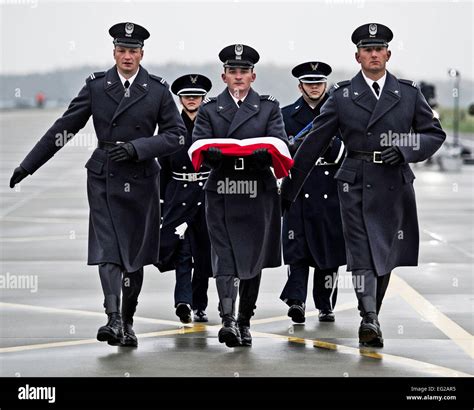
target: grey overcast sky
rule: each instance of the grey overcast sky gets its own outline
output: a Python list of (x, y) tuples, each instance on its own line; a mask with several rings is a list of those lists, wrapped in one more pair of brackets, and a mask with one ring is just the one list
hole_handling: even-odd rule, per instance
[(386, 24), (395, 34), (390, 46), (393, 55), (388, 68), (403, 73), (408, 78), (446, 79), (448, 67), (456, 67), (464, 77), (473, 79), (473, 1), (378, 1), (356, 0), (284, 1), (173, 1), (82, 1), (0, 0), (1, 20), (1, 51), (0, 74), (18, 74), (44, 72), (60, 68), (97, 65), (107, 68), (112, 65), (112, 40), (108, 33), (109, 27), (118, 22), (131, 21), (145, 26), (152, 35), (146, 43), (143, 64), (176, 62), (190, 65), (211, 62), (219, 63), (217, 55), (221, 48), (232, 43), (250, 44), (260, 52), (262, 64), (293, 65), (310, 60), (322, 60), (332, 65), (334, 69), (357, 70), (358, 66), (353, 57), (355, 48), (350, 39), (352, 31), (361, 24), (372, 22)]

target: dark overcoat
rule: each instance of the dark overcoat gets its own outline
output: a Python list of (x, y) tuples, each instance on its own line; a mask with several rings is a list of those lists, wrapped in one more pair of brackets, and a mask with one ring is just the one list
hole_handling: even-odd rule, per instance
[(212, 270), (210, 256), (210, 243), (205, 216), (205, 195), (203, 187), (205, 182), (204, 177), (209, 174), (209, 169), (203, 165), (199, 171), (198, 180), (180, 180), (183, 174), (196, 175), (187, 151), (192, 144), (192, 132), (195, 124), (183, 110), (181, 115), (187, 129), (184, 148), (172, 155), (160, 159), (161, 169), (160, 180), (161, 196), (163, 200), (162, 210), (163, 214), (161, 234), (159, 262), (156, 266), (163, 272), (175, 269), (178, 261), (178, 252), (181, 239), (175, 232), (175, 227), (187, 222), (188, 227), (185, 233), (190, 239), (194, 271), (212, 277)]
[[(130, 88), (130, 96), (126, 96), (115, 66), (105, 72), (98, 72), (91, 75), (77, 97), (73, 99), (66, 112), (59, 118), (34, 147), (21, 164), (31, 175), (53, 156), (63, 145), (60, 135), (73, 135), (83, 128), (92, 114), (95, 131), (99, 142), (132, 142), (139, 159), (133, 161), (115, 162), (110, 159), (106, 150), (97, 148), (86, 164), (87, 172), (87, 188), (90, 211), (88, 255), (88, 264), (113, 263), (120, 265), (127, 271), (132, 272), (144, 266), (158, 262), (160, 213), (159, 206), (159, 176), (160, 166), (155, 157), (171, 154), (182, 148), (179, 137), (185, 135), (186, 130), (165, 80), (148, 73), (142, 66)], [(157, 124), (160, 131), (155, 135)]]
[(347, 151), (363, 151), (368, 152), (381, 151), (392, 145), (397, 145), (403, 156), (403, 162), (398, 165), (370, 162), (346, 157), (335, 177), (338, 181), (339, 194), (348, 265), (348, 270), (361, 269), (374, 269), (378, 275), (385, 275), (398, 266), (416, 266), (418, 261), (419, 235), (415, 195), (413, 184), (415, 177), (408, 163), (423, 161), (433, 155), (442, 144), (446, 136), (417, 85), (407, 80), (399, 80), (389, 73), (378, 101), (360, 72), (352, 80), (338, 83), (321, 110), (321, 114), (314, 120), (312, 129), (296, 154), (291, 176), (283, 181), (282, 190), (283, 197), (294, 201), (315, 161), (325, 149), (334, 134), (340, 130)]
[[(284, 263), (290, 265), (303, 265), (317, 267), (321, 269), (335, 268), (346, 264), (346, 257), (336, 180), (334, 180), (334, 176), (341, 163), (344, 152), (344, 146), (339, 138), (335, 136), (330, 147), (310, 173), (295, 201), (290, 208), (283, 216), (282, 240)], [(320, 108), (329, 97), (326, 93), (321, 102), (313, 110), (301, 96), (295, 103), (282, 108), (282, 112), (286, 132), (290, 141), (320, 113)], [(300, 142), (296, 140), (295, 145)], [(326, 163), (330, 165), (322, 165)]]
[[(264, 268), (281, 266), (281, 212), (279, 194), (275, 176), (269, 168), (259, 171), (246, 166), (241, 171), (222, 166), (213, 170), (205, 185), (206, 197), (206, 214), (211, 244), (211, 256), (214, 276), (221, 275), (235, 275), (242, 279), (248, 279), (257, 275)], [(236, 105), (227, 88), (216, 98), (207, 99), (199, 110), (193, 133), (193, 141), (215, 138), (225, 138), (242, 139), (262, 137), (275, 137), (288, 143), (278, 102), (271, 96), (261, 96), (251, 89), (240, 108)], [(229, 193), (233, 190), (224, 191), (220, 190), (227, 182), (245, 183), (255, 188), (256, 195), (245, 193)]]

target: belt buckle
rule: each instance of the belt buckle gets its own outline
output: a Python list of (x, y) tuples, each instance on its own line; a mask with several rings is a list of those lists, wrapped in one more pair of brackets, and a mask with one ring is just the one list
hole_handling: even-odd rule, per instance
[(189, 176), (189, 181), (193, 182), (197, 181), (197, 174), (195, 173), (191, 173), (193, 174), (188, 174)]
[[(244, 170), (244, 158), (242, 157), (240, 157), (235, 159), (234, 168), (236, 170)], [(240, 161), (240, 164), (238, 164), (238, 161)]]
[(374, 151), (373, 154), (373, 163), (383, 163), (383, 161), (380, 156), (379, 158), (381, 159), (377, 160), (377, 155), (381, 155), (381, 151)]

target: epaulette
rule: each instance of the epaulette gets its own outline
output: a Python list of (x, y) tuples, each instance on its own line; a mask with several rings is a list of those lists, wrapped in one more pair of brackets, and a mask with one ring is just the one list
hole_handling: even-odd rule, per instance
[(263, 100), (268, 100), (274, 102), (278, 102), (275, 97), (274, 97), (271, 95), (260, 95), (260, 99)]
[(339, 82), (333, 85), (333, 88), (332, 86), (333, 91), (337, 90), (341, 87), (349, 86), (348, 85), (352, 82), (349, 80), (346, 80)]
[(169, 88), (169, 86), (167, 82), (161, 77), (157, 76), (153, 74), (149, 74), (149, 77), (157, 81), (163, 85), (164, 86), (168, 88)]
[(399, 79), (398, 81), (402, 83), (407, 84), (415, 88), (419, 88), (418, 87), (417, 83), (411, 80)]
[(90, 76), (86, 78), (86, 82), (88, 82), (96, 79), (97, 78), (104, 77), (106, 73), (105, 71), (100, 71), (102, 72), (95, 72), (91, 74), (90, 75)]
[(216, 101), (217, 99), (217, 97), (205, 97), (202, 103), (202, 104), (206, 104), (212, 101)]

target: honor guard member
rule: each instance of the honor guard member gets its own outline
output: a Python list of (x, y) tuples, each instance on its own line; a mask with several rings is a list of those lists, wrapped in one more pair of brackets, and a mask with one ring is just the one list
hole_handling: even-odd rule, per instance
[[(219, 309), (223, 325), (218, 334), (219, 341), (230, 347), (251, 345), (250, 321), (256, 307), (262, 268), (281, 266), (281, 209), (275, 176), (271, 170), (272, 158), (266, 148), (257, 149), (249, 156), (224, 156), (219, 148), (211, 147), (207, 152), (206, 163), (213, 169), (205, 185), (206, 201), (206, 214), (211, 244), (211, 258), (219, 299)], [(224, 48), (218, 55), (224, 66), (223, 80), (227, 87), (217, 98), (207, 99), (199, 110), (193, 134), (193, 141), (216, 138), (245, 139), (257, 137), (272, 137), (287, 142), (278, 101), (268, 95), (260, 95), (250, 87), (256, 77), (254, 66), (260, 58), (258, 52), (247, 45), (235, 44)], [(224, 188), (232, 183), (253, 188), (249, 191), (234, 191)], [(235, 319), (235, 305), (238, 290), (240, 298), (237, 323)]]
[[(154, 157), (171, 154), (182, 148), (179, 138), (187, 132), (172, 96), (164, 80), (147, 72), (140, 64), (143, 57), (143, 46), (150, 33), (144, 28), (131, 22), (116, 24), (108, 31), (113, 38), (115, 65), (107, 71), (92, 73), (79, 93), (72, 101), (63, 116), (56, 121), (15, 170), (10, 182), (11, 188), (27, 176), (31, 175), (50, 159), (64, 144), (58, 142), (58, 135), (73, 135), (83, 128), (92, 115), (98, 144), (85, 166), (87, 170), (87, 188), (90, 211), (88, 254), (88, 265), (98, 265), (100, 278), (105, 299), (104, 306), (109, 321), (98, 330), (97, 339), (113, 345), (137, 346), (137, 339), (132, 327), (133, 320), (143, 279), (143, 266), (158, 263), (160, 214), (159, 203), (159, 174), (160, 166)], [(160, 132), (154, 135), (157, 124)]]
[[(283, 216), (282, 240), (284, 261), (288, 266), (288, 279), (280, 297), (289, 307), (288, 314), (295, 323), (303, 323), (305, 319), (305, 305), (307, 293), (309, 270), (310, 266), (314, 268), (313, 297), (316, 307), (319, 311), (319, 321), (330, 322), (336, 320), (333, 311), (337, 297), (337, 281), (338, 267), (346, 264), (345, 250), (336, 180), (334, 176), (340, 164), (344, 151), (344, 146), (340, 138), (334, 137), (325, 153), (316, 162), (295, 202)], [(293, 139), (319, 115), (322, 106), (329, 97), (326, 91), (328, 75), (333, 71), (327, 63), (312, 61), (300, 64), (293, 68), (292, 73), (299, 81), (298, 88), (302, 95), (295, 103), (283, 108), (282, 113), (286, 131), (294, 154), (304, 138)]]
[(203, 186), (210, 173), (209, 168), (202, 166), (199, 172), (194, 172), (192, 163), (187, 152), (192, 142), (192, 133), (197, 112), (205, 96), (212, 87), (211, 81), (206, 77), (200, 74), (187, 74), (176, 79), (171, 86), (171, 91), (178, 96), (183, 109), (181, 115), (187, 130), (184, 148), (176, 153), (159, 160), (162, 167), (160, 180), (161, 194), (164, 202), (162, 206), (163, 216), (161, 232), (159, 269), (163, 271), (176, 270), (176, 282), (174, 295), (176, 314), (184, 324), (192, 321), (191, 314), (193, 309), (194, 322), (208, 322), (206, 311), (208, 300), (207, 294), (209, 278), (213, 276), (210, 258), (210, 244), (205, 215), (205, 198)]
[(392, 55), (387, 46), (393, 36), (389, 28), (381, 24), (370, 23), (359, 27), (352, 33), (352, 40), (357, 48), (355, 57), (362, 70), (350, 80), (338, 83), (313, 123), (312, 128), (296, 154), (291, 177), (284, 180), (282, 185), (283, 205), (287, 206), (286, 200), (295, 200), (315, 162), (339, 129), (348, 153), (336, 174), (346, 250), (348, 270), (352, 272), (354, 286), (362, 319), (359, 330), (359, 339), (362, 345), (383, 347), (383, 340), (378, 316), (392, 270), (399, 266), (416, 266), (418, 261), (419, 235), (415, 197), (413, 183), (415, 176), (408, 164), (425, 160), (438, 150), (446, 136), (417, 85), (411, 81), (398, 79), (386, 70), (386, 64)]

